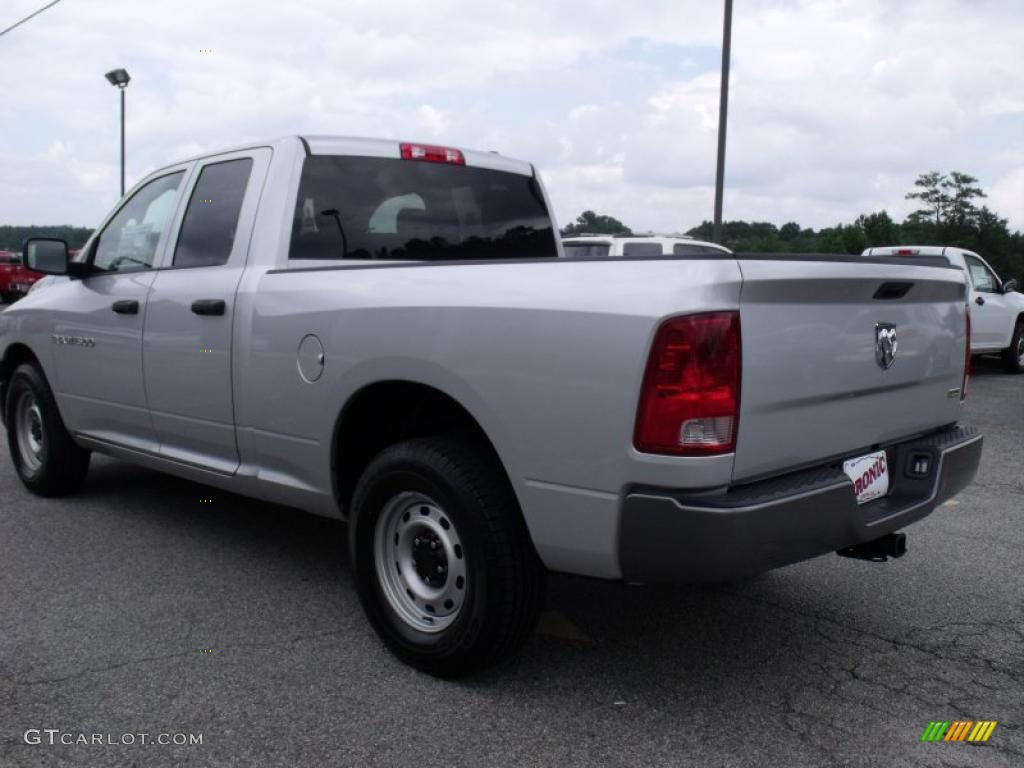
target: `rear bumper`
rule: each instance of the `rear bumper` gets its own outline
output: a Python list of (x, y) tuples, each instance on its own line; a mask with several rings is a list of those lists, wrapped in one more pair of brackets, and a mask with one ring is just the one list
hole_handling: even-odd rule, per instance
[[(664, 489), (635, 490), (627, 494), (623, 503), (619, 536), (619, 560), (624, 580), (635, 582), (717, 582), (744, 577), (880, 537), (927, 516), (934, 508), (967, 486), (976, 474), (982, 451), (982, 434), (974, 427), (954, 426), (925, 437), (886, 447), (890, 476), (890, 492), (886, 497), (858, 506), (852, 484), (839, 462), (736, 488), (714, 496), (696, 496)], [(924, 455), (930, 456), (930, 471), (924, 477), (911, 474), (911, 462)]]

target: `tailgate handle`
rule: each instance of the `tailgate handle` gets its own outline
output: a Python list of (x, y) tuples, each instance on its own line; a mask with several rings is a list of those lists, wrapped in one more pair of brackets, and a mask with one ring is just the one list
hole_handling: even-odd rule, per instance
[(888, 282), (882, 284), (876, 291), (873, 298), (877, 300), (893, 300), (903, 298), (910, 290), (915, 283), (909, 282)]
[(224, 300), (212, 299), (200, 299), (193, 302), (191, 306), (191, 311), (198, 315), (225, 315), (226, 304)]
[(122, 314), (137, 314), (139, 310), (139, 302), (136, 300), (118, 300), (113, 303), (111, 308), (115, 313)]

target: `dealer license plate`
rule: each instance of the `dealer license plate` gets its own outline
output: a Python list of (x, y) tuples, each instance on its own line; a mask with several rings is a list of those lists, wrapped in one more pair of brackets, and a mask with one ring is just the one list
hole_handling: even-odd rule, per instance
[(857, 503), (862, 504), (886, 495), (889, 490), (889, 478), (886, 455), (886, 451), (880, 451), (860, 457), (844, 461), (843, 470), (853, 483), (856, 496)]

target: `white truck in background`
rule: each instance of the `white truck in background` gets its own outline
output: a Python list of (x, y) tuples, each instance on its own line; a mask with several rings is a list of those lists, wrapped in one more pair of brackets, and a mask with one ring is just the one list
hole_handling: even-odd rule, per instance
[(698, 258), (712, 256), (732, 256), (732, 250), (715, 243), (699, 240), (683, 235), (615, 235), (581, 234), (561, 238), (566, 258), (648, 258), (662, 256), (691, 257)]
[(948, 246), (885, 246), (865, 249), (862, 256), (900, 256), (915, 257), (940, 256), (966, 272), (972, 325), (971, 354), (1001, 354), (1006, 371), (1013, 373), (1024, 373), (1024, 294), (1019, 293), (1017, 279), (1002, 281), (994, 269), (978, 254), (965, 249)]

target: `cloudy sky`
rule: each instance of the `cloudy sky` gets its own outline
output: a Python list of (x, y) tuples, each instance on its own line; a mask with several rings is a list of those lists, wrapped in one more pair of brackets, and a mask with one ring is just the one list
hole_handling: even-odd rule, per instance
[[(118, 189), (118, 97), (102, 73), (121, 65), (129, 70), (127, 183), (174, 159), (246, 140), (303, 132), (396, 137), (493, 150), (533, 161), (542, 172), (562, 225), (587, 207), (617, 216), (637, 230), (680, 231), (712, 216), (722, 3), (711, 0), (435, 0), (65, 0), (0, 39), (0, 224), (95, 224), (115, 202)], [(962, 169), (979, 177), (994, 209), (1024, 230), (1024, 0), (736, 0), (724, 216), (821, 227), (884, 207), (899, 219), (912, 209), (903, 196), (921, 171)], [(2, 0), (0, 29), (44, 5), (47, 0)]]

